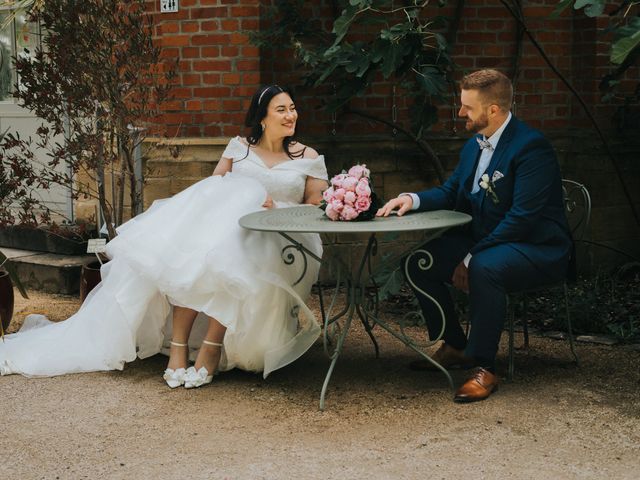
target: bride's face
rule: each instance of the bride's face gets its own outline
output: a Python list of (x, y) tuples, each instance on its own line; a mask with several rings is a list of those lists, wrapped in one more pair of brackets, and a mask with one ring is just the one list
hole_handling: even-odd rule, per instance
[(292, 136), (295, 132), (296, 123), (298, 116), (294, 102), (288, 94), (283, 92), (273, 97), (270, 102), (267, 109), (267, 114), (262, 121), (265, 132), (274, 137), (285, 137)]

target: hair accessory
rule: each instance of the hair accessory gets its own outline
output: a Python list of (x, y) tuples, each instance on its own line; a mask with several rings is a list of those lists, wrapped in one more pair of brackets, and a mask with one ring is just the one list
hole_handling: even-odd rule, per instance
[(277, 88), (280, 92), (283, 92), (283, 89), (279, 86), (275, 84), (273, 85), (267, 86), (263, 91), (259, 97), (258, 101), (258, 105), (260, 105), (263, 97), (268, 90), (273, 87)]

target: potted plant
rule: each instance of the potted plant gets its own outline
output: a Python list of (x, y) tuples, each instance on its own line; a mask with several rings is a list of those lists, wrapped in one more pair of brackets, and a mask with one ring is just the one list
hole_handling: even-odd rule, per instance
[[(51, 224), (52, 214), (34, 192), (62, 184), (70, 190), (73, 198), (95, 198), (98, 202), (96, 223), (104, 228), (110, 240), (116, 235), (115, 227), (142, 211), (142, 194), (141, 145), (146, 135), (162, 136), (159, 119), (162, 103), (169, 97), (178, 61), (161, 57), (159, 48), (153, 44), (154, 18), (146, 12), (146, 0), (106, 0), (82, 2), (73, 0), (21, 1), (31, 21), (39, 23), (43, 32), (42, 47), (13, 59), (20, 86), (13, 89), (19, 105), (35, 113), (43, 121), (32, 138), (23, 138), (17, 132), (7, 131), (0, 139), (0, 177), (4, 174), (4, 191), (0, 180), (0, 197), (6, 196), (0, 207), (0, 226), (18, 223), (30, 225)], [(37, 150), (48, 159), (42, 164), (36, 157)], [(129, 196), (129, 207), (125, 203), (125, 195)]]
[(28, 298), (26, 291), (18, 276), (14, 266), (3, 252), (0, 250), (0, 337), (3, 337), (5, 332), (9, 325), (13, 314), (14, 301), (13, 286), (15, 284), (23, 298)]
[[(142, 211), (142, 181), (140, 172), (136, 173), (136, 156), (140, 157), (140, 147), (147, 134), (162, 135), (159, 119), (162, 104), (168, 97), (173, 83), (177, 61), (163, 58), (153, 42), (153, 17), (146, 12), (146, 0), (106, 0), (83, 2), (73, 0), (21, 1), (30, 21), (39, 23), (43, 32), (42, 45), (31, 52), (13, 59), (20, 84), (13, 93), (19, 105), (35, 113), (43, 121), (33, 137), (25, 138), (10, 130), (0, 137), (0, 175), (5, 172), (5, 196), (11, 197), (0, 206), (0, 224), (39, 224), (51, 222), (51, 212), (38, 198), (37, 191), (59, 184), (69, 188), (73, 198), (95, 198), (98, 202), (98, 223), (105, 226), (109, 239), (116, 235), (115, 226)], [(128, 194), (129, 206), (124, 205)]]

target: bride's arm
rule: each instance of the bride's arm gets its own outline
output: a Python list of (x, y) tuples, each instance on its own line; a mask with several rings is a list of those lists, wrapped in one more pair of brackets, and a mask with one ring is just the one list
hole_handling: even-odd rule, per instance
[(319, 205), (322, 200), (322, 194), (324, 190), (329, 186), (326, 180), (316, 178), (308, 176), (306, 181), (304, 198), (303, 203), (315, 205)]
[(216, 168), (214, 169), (213, 176), (220, 176), (224, 175), (232, 170), (232, 165), (233, 161), (229, 158), (221, 157), (217, 164)]

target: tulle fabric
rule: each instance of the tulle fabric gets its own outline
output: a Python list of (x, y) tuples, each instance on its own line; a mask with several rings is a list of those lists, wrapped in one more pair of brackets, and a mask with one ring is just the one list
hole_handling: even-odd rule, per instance
[[(156, 354), (166, 347), (171, 336), (171, 305), (185, 306), (200, 312), (190, 339), (191, 357), (195, 357), (206, 329), (206, 314), (215, 318), (227, 327), (220, 369), (238, 368), (269, 373), (295, 360), (311, 346), (321, 332), (318, 323), (304, 302), (317, 278), (319, 266), (315, 261), (309, 262), (305, 276), (295, 287), (290, 286), (300, 277), (303, 262), (285, 265), (280, 254), (288, 242), (278, 234), (248, 231), (238, 225), (238, 219), (244, 215), (261, 209), (268, 192), (262, 182), (235, 171), (254, 171), (274, 176), (290, 175), (300, 168), (300, 163), (273, 172), (264, 172), (265, 167), (255, 158), (226, 175), (206, 178), (170, 199), (155, 202), (149, 210), (120, 227), (118, 236), (108, 244), (107, 253), (112, 260), (101, 267), (102, 282), (94, 289), (76, 314), (63, 322), (52, 323), (40, 318), (28, 318), (20, 332), (6, 336), (4, 344), (0, 343), (0, 374), (18, 373), (27, 376), (51, 376), (69, 373), (121, 369), (126, 362)], [(302, 234), (295, 237), (318, 256), (323, 253), (318, 234)], [(297, 172), (297, 185), (306, 178), (304, 172)], [(295, 203), (285, 196), (284, 203)]]

